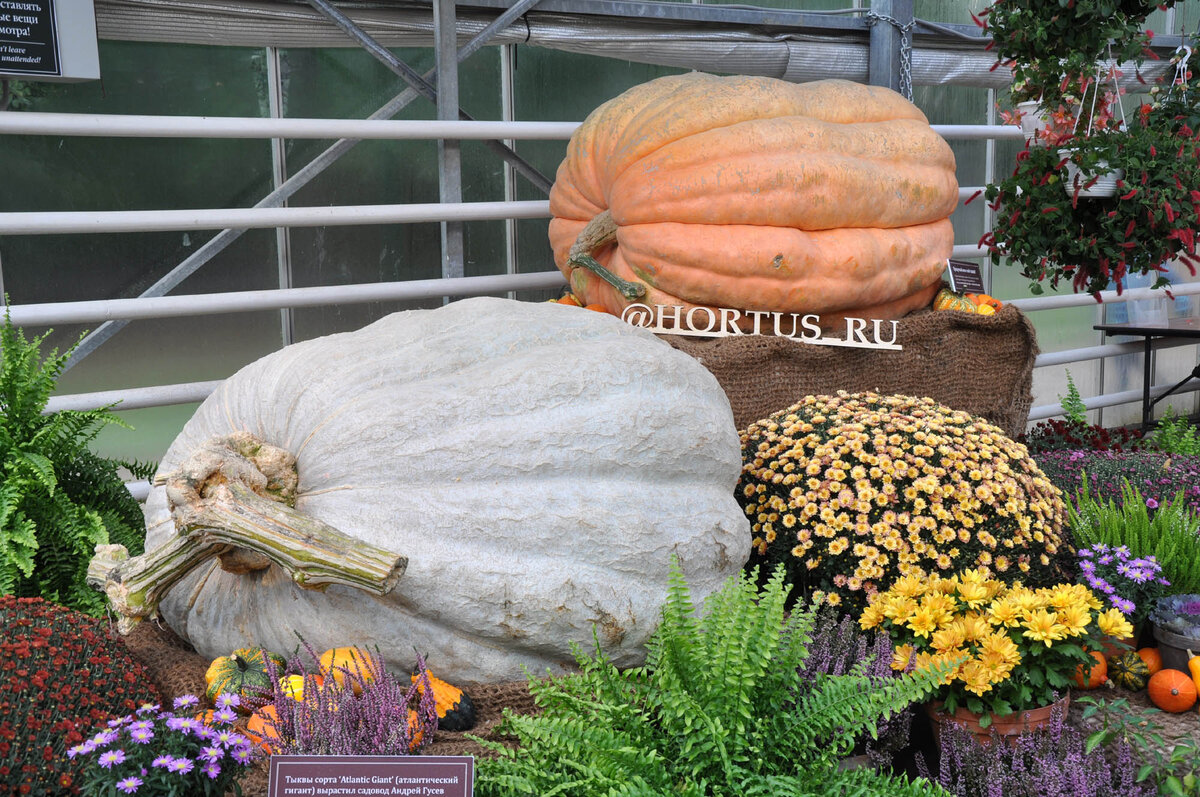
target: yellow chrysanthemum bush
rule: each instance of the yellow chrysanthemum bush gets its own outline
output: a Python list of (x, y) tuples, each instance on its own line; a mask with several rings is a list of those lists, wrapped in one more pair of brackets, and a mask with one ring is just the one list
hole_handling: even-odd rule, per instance
[(742, 433), (743, 471), (736, 493), (753, 527), (752, 565), (782, 562), (805, 599), (820, 591), (828, 602), (859, 612), (872, 593), (884, 590), (903, 575), (949, 574), (975, 566), (1008, 583), (1017, 579), (1036, 586), (1067, 579), (1068, 555), (1062, 498), (1023, 447), (986, 420), (943, 406), (929, 398), (840, 392), (835, 396), (810, 396), (791, 407), (755, 423)]
[(1088, 651), (1100, 650), (1103, 637), (1132, 635), (1132, 626), (1116, 608), (1105, 609), (1103, 602), (1085, 585), (1069, 583), (1034, 589), (1018, 584), (1010, 586), (990, 577), (981, 569), (970, 569), (947, 578), (935, 574), (928, 578), (912, 575), (900, 578), (888, 591), (875, 594), (859, 618), (860, 628), (885, 630), (895, 645), (893, 669), (927, 669), (933, 666), (954, 665), (936, 694), (949, 713), (961, 706), (982, 716), (980, 725), (989, 726), (992, 717), (1052, 704), (1068, 688), (1079, 665), (1089, 668), (1093, 660)]

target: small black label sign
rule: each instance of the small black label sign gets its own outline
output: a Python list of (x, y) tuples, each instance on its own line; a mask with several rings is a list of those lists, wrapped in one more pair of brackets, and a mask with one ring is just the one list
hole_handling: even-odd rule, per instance
[(0, 0), (0, 74), (62, 75), (58, 49), (58, 33), (56, 29), (53, 5), (54, 0)]
[(948, 259), (947, 264), (951, 280), (951, 289), (960, 294), (971, 293), (985, 293), (982, 275), (977, 263)]
[(473, 797), (474, 758), (467, 756), (314, 756), (284, 755), (270, 757), (268, 797), (290, 797), (304, 795), (315, 797), (366, 797), (378, 795), (398, 795), (402, 797)]

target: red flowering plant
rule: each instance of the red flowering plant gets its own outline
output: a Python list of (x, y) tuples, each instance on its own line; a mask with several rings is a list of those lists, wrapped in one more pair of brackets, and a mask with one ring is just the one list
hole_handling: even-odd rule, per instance
[(5, 629), (0, 644), (0, 783), (12, 788), (11, 794), (76, 794), (80, 783), (79, 764), (67, 758), (68, 749), (84, 741), (84, 735), (101, 727), (110, 719), (160, 699), (142, 667), (102, 621), (37, 598), (21, 598), (0, 595), (0, 628)]
[[(1196, 252), (1196, 232), (1200, 222), (1200, 137), (1177, 102), (1143, 105), (1126, 130), (1102, 129), (1045, 147), (1028, 147), (1020, 154), (1013, 175), (986, 188), (985, 195), (997, 212), (995, 227), (979, 241), (995, 255), (1020, 263), (1034, 294), (1041, 294), (1045, 282), (1056, 288), (1060, 282), (1069, 282), (1073, 289), (1095, 294), (1111, 286), (1120, 292), (1128, 274), (1158, 274), (1153, 287), (1168, 286), (1168, 262), (1179, 258), (1193, 273), (1200, 260)], [(1087, 190), (1106, 175), (1115, 177), (1116, 191), (1112, 196), (1087, 196)], [(1064, 171), (1069, 161), (1079, 168), (1080, 175), (1068, 182)]]

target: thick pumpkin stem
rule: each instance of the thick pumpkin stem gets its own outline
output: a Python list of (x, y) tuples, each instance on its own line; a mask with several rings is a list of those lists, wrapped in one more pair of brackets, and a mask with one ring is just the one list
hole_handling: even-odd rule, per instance
[(88, 584), (105, 592), (118, 618), (118, 628), (125, 634), (143, 617), (153, 616), (163, 595), (189, 572), (215, 556), (222, 558), (222, 567), (238, 574), (278, 564), (302, 587), (323, 590), (333, 583), (355, 587), (379, 596), (393, 590), (408, 564), (406, 558), (349, 536), (293, 508), (297, 483), (294, 459), (286, 451), (264, 444), (243, 432), (206, 442), (177, 472), (156, 480), (165, 484), (177, 534), (167, 542), (133, 559), (121, 545), (98, 546), (88, 571)]
[(614, 287), (626, 299), (632, 301), (644, 295), (646, 290), (645, 286), (625, 280), (610, 271), (593, 258), (593, 254), (603, 246), (615, 240), (617, 231), (617, 227), (610, 210), (606, 210), (591, 219), (580, 233), (568, 254), (567, 264), (573, 267), (586, 268)]

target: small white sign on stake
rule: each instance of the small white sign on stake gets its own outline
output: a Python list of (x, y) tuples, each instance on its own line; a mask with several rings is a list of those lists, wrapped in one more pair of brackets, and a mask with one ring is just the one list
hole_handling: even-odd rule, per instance
[[(828, 337), (823, 334), (819, 315), (700, 307), (687, 308), (671, 305), (634, 303), (626, 307), (621, 316), (627, 323), (656, 333), (706, 337), (718, 337), (769, 334), (815, 345), (892, 350), (903, 350), (897, 342), (898, 321), (845, 317), (845, 337)], [(744, 318), (753, 324), (750, 332), (743, 331), (739, 324)]]

